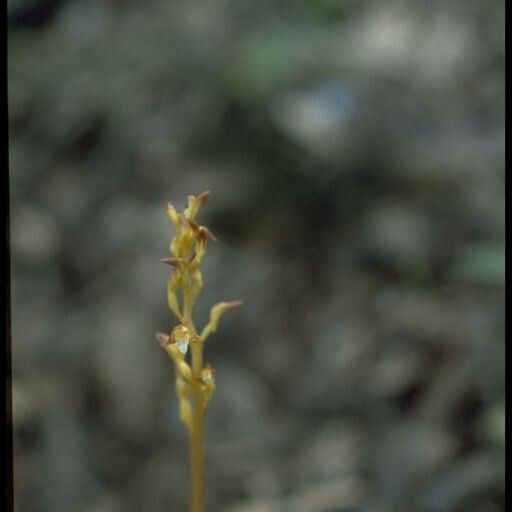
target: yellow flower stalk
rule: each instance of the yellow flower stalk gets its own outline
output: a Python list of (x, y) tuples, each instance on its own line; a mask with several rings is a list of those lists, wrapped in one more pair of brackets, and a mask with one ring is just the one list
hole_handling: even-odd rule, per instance
[(197, 196), (189, 195), (187, 208), (182, 212), (178, 212), (170, 202), (167, 206), (167, 213), (176, 231), (176, 235), (172, 239), (170, 245), (171, 256), (161, 261), (172, 266), (167, 285), (167, 297), (169, 308), (180, 322), (168, 334), (156, 333), (156, 338), (174, 362), (176, 391), (179, 402), (179, 414), (188, 431), (190, 447), (190, 475), (191, 481), (190, 512), (204, 512), (204, 434), (205, 412), (215, 387), (214, 370), (210, 364), (203, 364), (203, 349), (206, 338), (217, 329), (220, 318), (224, 313), (241, 305), (241, 301), (221, 302), (212, 307), (209, 320), (200, 332), (196, 329), (193, 319), (193, 308), (203, 286), (203, 281), (200, 265), (206, 251), (208, 240), (216, 240), (210, 231), (196, 222), (196, 216), (209, 197), (209, 192), (204, 192)]

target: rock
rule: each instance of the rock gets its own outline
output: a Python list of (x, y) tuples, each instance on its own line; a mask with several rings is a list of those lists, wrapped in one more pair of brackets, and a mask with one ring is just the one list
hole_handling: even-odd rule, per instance
[(71, 230), (75, 229), (82, 224), (87, 217), (89, 210), (94, 205), (94, 191), (89, 182), (87, 175), (87, 170), (79, 166), (74, 166), (70, 165), (52, 169), (47, 173), (38, 190), (38, 196), (45, 206), (45, 210), (52, 212), (56, 219), (60, 225)]
[(434, 241), (434, 232), (424, 213), (418, 210), (389, 204), (377, 206), (369, 212), (366, 224), (361, 233), (361, 242), (364, 254), (387, 267), (400, 271), (414, 272), (423, 275), (429, 271), (428, 259), (432, 252)]
[(382, 287), (373, 294), (372, 310), (379, 325), (378, 329), (383, 337), (396, 338), (401, 338), (415, 342), (420, 342), (425, 345), (434, 345), (440, 337), (445, 337), (448, 331), (452, 332), (453, 326), (451, 315), (454, 315), (448, 304), (444, 304), (442, 296), (427, 290), (415, 288), (411, 286), (392, 285)]
[(40, 390), (40, 399), (44, 400), (44, 413), (39, 420), (40, 430), (40, 443), (38, 453), (39, 462), (44, 471), (40, 471), (37, 480), (40, 486), (40, 494), (41, 498), (40, 507), (44, 510), (53, 510), (62, 506), (67, 509), (79, 508), (83, 509), (89, 501), (97, 495), (99, 487), (93, 472), (91, 453), (90, 432), (82, 428), (80, 418), (77, 412), (77, 400), (80, 391), (79, 387), (72, 389), (64, 384), (62, 377), (53, 378), (46, 375)]
[(44, 24), (54, 15), (63, 0), (9, 0), (7, 7), (9, 25), (20, 27), (37, 27)]
[(412, 498), (411, 494), (418, 484), (448, 464), (458, 448), (459, 444), (456, 437), (439, 425), (411, 420), (403, 420), (399, 423), (392, 422), (381, 435), (378, 440), (377, 452), (372, 455), (371, 465), (375, 468), (382, 503), (395, 506)]
[(487, 410), (486, 410), (481, 423), (481, 427), (483, 436), (484, 437), (502, 445), (505, 445), (505, 425), (506, 421), (505, 406), (504, 400), (490, 406)]
[(33, 424), (38, 412), (36, 402), (29, 386), (18, 380), (13, 380), (11, 385), (12, 387), (12, 423), (14, 431), (18, 431), (24, 427)]
[(66, 4), (61, 9), (56, 18), (55, 23), (55, 29), (61, 36), (67, 45), (71, 47), (77, 47), (95, 44), (104, 37), (108, 35), (113, 19), (112, 15), (113, 11), (109, 4), (96, 0), (85, 1), (81, 0), (67, 0)]
[(104, 495), (100, 496), (96, 502), (91, 506), (85, 509), (85, 512), (121, 512), (123, 509), (121, 499), (113, 493), (107, 493)]
[(212, 436), (220, 435), (224, 439), (241, 439), (250, 438), (257, 433), (259, 438), (266, 438), (269, 443), (272, 435), (271, 424), (268, 423), (271, 403), (268, 389), (263, 381), (246, 369), (225, 360), (217, 360), (215, 364), (216, 372), (216, 390), (209, 413), (208, 427)]
[[(184, 466), (188, 459), (185, 449), (172, 444), (161, 446), (154, 452), (138, 461), (135, 466), (123, 497), (123, 510), (186, 510), (188, 505), (188, 495), (189, 487), (188, 474)], [(209, 499), (207, 495), (206, 508), (209, 504)]]
[(340, 510), (348, 510), (352, 508), (358, 508), (362, 504), (365, 491), (365, 485), (360, 479), (353, 477), (346, 477), (321, 482), (304, 486), (295, 492), (289, 497), (284, 500), (282, 510), (292, 510), (298, 512), (332, 512)]
[(33, 206), (20, 206), (19, 208), (15, 208), (12, 214), (11, 237), (11, 248), (13, 255), (21, 261), (34, 266), (43, 266), (53, 263), (61, 248), (62, 240), (61, 234), (55, 221), (51, 214), (47, 211)]
[[(59, 309), (58, 304), (54, 297), (58, 292), (50, 287), (50, 293), (45, 293), (45, 287), (39, 287), (39, 280), (32, 279), (29, 285), (21, 290), (22, 300), (19, 305), (13, 308), (12, 319), (12, 331), (11, 335), (13, 366), (20, 373), (31, 368), (54, 366), (54, 351), (58, 343), (57, 339), (61, 339), (65, 336), (58, 331), (59, 315)], [(30, 299), (24, 297), (33, 292), (35, 289), (39, 295)], [(46, 276), (45, 282), (46, 286), (52, 282), (50, 276)], [(46, 302), (42, 301), (43, 296)]]
[(97, 310), (94, 322), (96, 326), (92, 340), (93, 346), (92, 361), (95, 379), (100, 387), (102, 399), (106, 405), (106, 422), (120, 435), (135, 441), (141, 441), (155, 434), (157, 427), (155, 420), (162, 386), (165, 378), (165, 357), (154, 338), (154, 333), (157, 328), (148, 321), (135, 314), (136, 309), (132, 308), (129, 303), (118, 298), (113, 298)]
[(359, 425), (336, 422), (326, 424), (313, 435), (299, 444), (299, 452), (290, 465), (290, 474), (295, 476), (300, 485), (307, 485), (312, 482), (322, 482), (348, 475), (356, 474), (359, 470), (363, 459), (364, 445), (364, 433)]
[[(421, 501), (422, 505), (421, 512), (450, 512), (456, 510), (464, 510), (467, 506), (474, 508), (484, 495), (492, 496), (496, 494), (496, 490), (504, 496), (504, 462), (501, 455), (481, 452), (465, 458), (459, 461), (433, 481), (427, 488)], [(482, 502), (492, 503), (491, 499), (487, 500), (483, 499)], [(484, 508), (482, 510), (495, 510), (492, 508)], [(480, 507), (474, 510), (481, 510)]]
[[(309, 91), (290, 91), (279, 96), (274, 100), (273, 113), (277, 125), (294, 140), (321, 158), (329, 160), (346, 154), (351, 149), (354, 142), (353, 133), (354, 118), (357, 108), (357, 98), (353, 87), (349, 84), (341, 82), (326, 82)], [(319, 179), (318, 170), (315, 171), (315, 179)]]
[(370, 393), (378, 397), (396, 397), (412, 389), (425, 378), (425, 374), (428, 370), (428, 358), (419, 350), (406, 343), (403, 343), (397, 346), (390, 346), (384, 349), (384, 353), (380, 355), (369, 375), (368, 389)]
[(282, 512), (283, 509), (278, 501), (268, 500), (260, 500), (258, 501), (238, 504), (233, 506), (228, 509), (228, 512)]
[[(308, 342), (307, 352), (308, 356), (303, 364), (304, 368), (299, 368), (296, 372), (300, 377), (288, 383), (290, 403), (299, 410), (310, 410), (320, 412), (337, 411), (344, 407), (360, 407), (369, 398), (365, 390), (370, 361), (369, 356), (373, 350), (371, 345), (372, 339), (371, 334), (362, 323), (341, 318), (336, 321), (332, 320), (328, 323), (323, 323), (321, 317), (311, 316), (315, 321), (315, 328), (305, 337)], [(357, 394), (352, 393), (354, 389), (358, 390)]]

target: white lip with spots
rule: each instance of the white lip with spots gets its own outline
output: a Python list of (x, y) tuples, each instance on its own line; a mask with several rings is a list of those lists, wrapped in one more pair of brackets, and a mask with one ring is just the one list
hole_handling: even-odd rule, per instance
[(186, 354), (188, 349), (188, 337), (184, 336), (176, 338), (176, 344), (178, 349), (181, 353)]

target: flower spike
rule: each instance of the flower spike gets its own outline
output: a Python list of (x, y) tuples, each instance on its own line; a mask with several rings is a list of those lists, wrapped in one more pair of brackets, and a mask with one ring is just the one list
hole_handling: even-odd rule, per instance
[(167, 296), (169, 308), (179, 321), (169, 334), (157, 333), (155, 337), (174, 363), (176, 392), (179, 402), (179, 414), (189, 433), (191, 456), (191, 481), (192, 485), (191, 512), (203, 512), (203, 477), (204, 456), (203, 452), (204, 416), (215, 387), (214, 368), (209, 364), (203, 365), (203, 351), (205, 339), (217, 329), (220, 318), (225, 313), (241, 305), (242, 301), (220, 302), (211, 309), (209, 321), (199, 334), (193, 319), (193, 307), (203, 287), (203, 279), (200, 265), (205, 255), (208, 241), (216, 241), (216, 238), (208, 228), (199, 224), (196, 219), (200, 210), (211, 194), (207, 191), (196, 196), (189, 195), (186, 209), (181, 213), (169, 202), (167, 206), (167, 213), (176, 231), (169, 245), (171, 256), (160, 261), (172, 267), (167, 284)]

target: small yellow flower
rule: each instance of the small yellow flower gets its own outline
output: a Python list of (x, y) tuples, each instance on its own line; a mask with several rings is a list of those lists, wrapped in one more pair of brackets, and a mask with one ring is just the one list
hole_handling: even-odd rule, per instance
[(172, 331), (171, 335), (171, 339), (176, 345), (179, 351), (183, 354), (187, 353), (190, 337), (190, 332), (188, 328), (183, 325), (180, 325), (175, 327)]
[(215, 370), (214, 369), (208, 362), (205, 367), (203, 369), (201, 373), (201, 380), (205, 383), (211, 383), (213, 380), (213, 374)]

